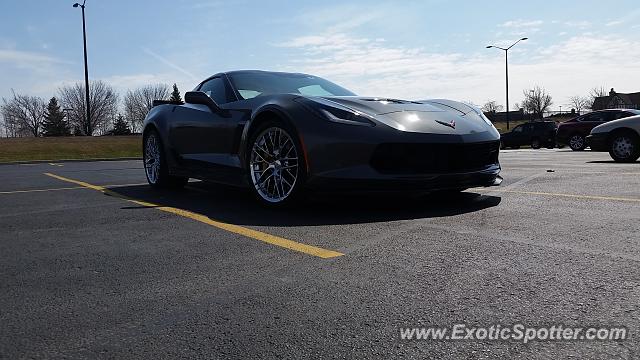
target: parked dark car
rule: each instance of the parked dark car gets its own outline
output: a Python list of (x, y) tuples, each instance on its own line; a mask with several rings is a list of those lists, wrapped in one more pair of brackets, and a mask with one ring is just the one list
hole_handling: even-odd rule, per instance
[(552, 149), (555, 145), (556, 123), (552, 121), (537, 121), (516, 126), (512, 131), (501, 135), (501, 148), (519, 148), (520, 146), (529, 145), (533, 148), (537, 149), (544, 146)]
[(586, 138), (590, 133), (593, 128), (600, 125), (611, 121), (636, 115), (640, 115), (640, 110), (628, 109), (607, 109), (588, 113), (562, 123), (558, 127), (556, 138), (558, 144), (568, 145), (572, 150), (577, 151), (584, 150), (587, 146)]
[(319, 189), (327, 190), (458, 191), (471, 187), (500, 185), (499, 133), (479, 109), (462, 103), (441, 99), (418, 102), (385, 98), (359, 97), (350, 91), (328, 81), (311, 75), (257, 71), (234, 71), (215, 75), (201, 82), (194, 91), (185, 93), (185, 104), (162, 104), (153, 108), (145, 118), (143, 134), (143, 156), (148, 183), (154, 187), (182, 187), (190, 177), (250, 188), (257, 199), (267, 205), (287, 204), (303, 191)]

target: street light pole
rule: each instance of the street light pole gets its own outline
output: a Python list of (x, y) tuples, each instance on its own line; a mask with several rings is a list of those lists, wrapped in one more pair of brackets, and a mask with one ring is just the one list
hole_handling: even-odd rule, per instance
[(506, 107), (505, 105), (506, 110), (507, 130), (511, 129), (510, 128), (509, 124), (510, 120), (509, 105), (509, 90), (508, 69), (508, 50), (509, 49), (505, 50), (505, 71), (506, 91)]
[(76, 3), (72, 6), (75, 8), (80, 7), (82, 11), (83, 31), (84, 55), (85, 84), (86, 110), (86, 127), (84, 130), (87, 136), (92, 134), (91, 123), (90, 98), (88, 70), (87, 49), (86, 27), (85, 14), (85, 6), (86, 0), (84, 0), (82, 4)]
[(505, 51), (505, 69), (506, 91), (506, 107), (505, 105), (506, 110), (507, 130), (510, 128), (509, 123), (510, 118), (509, 109), (509, 89), (508, 66), (508, 51), (514, 46), (521, 41), (529, 39), (525, 37), (520, 39), (507, 48), (503, 48), (498, 46), (492, 45), (487, 46), (486, 49), (492, 48), (496, 48)]

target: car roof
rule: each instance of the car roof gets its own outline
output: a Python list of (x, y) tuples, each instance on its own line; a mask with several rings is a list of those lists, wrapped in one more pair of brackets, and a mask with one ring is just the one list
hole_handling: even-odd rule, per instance
[(223, 75), (226, 76), (230, 75), (243, 74), (284, 74), (288, 75), (307, 76), (314, 76), (307, 74), (303, 73), (281, 72), (272, 71), (258, 70), (233, 70), (231, 71), (220, 72), (206, 78), (198, 83), (197, 88), (201, 84), (213, 78), (219, 77)]
[(293, 75), (308, 76), (312, 76), (307, 74), (302, 73), (282, 72), (271, 71), (259, 70), (234, 70), (232, 71), (228, 71), (223, 73), (228, 75), (241, 74), (282, 74)]
[(612, 111), (627, 111), (636, 112), (640, 113), (640, 110), (636, 109), (618, 108), (614, 108), (610, 109), (604, 109), (592, 111), (591, 113), (603, 112)]

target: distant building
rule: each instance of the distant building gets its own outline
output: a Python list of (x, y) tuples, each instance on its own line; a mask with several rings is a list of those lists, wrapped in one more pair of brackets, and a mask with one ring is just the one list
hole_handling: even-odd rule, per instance
[(616, 108), (625, 109), (640, 109), (640, 92), (624, 94), (622, 93), (618, 93), (612, 88), (608, 96), (599, 97), (595, 98), (592, 108), (592, 110), (612, 109)]

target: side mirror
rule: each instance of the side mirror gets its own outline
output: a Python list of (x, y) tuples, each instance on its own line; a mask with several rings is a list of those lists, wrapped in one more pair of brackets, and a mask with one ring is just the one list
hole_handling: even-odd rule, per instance
[(195, 104), (199, 104), (208, 106), (212, 111), (218, 113), (222, 111), (222, 110), (219, 106), (210, 96), (203, 92), (199, 91), (192, 91), (190, 92), (186, 92), (184, 97), (186, 103)]

